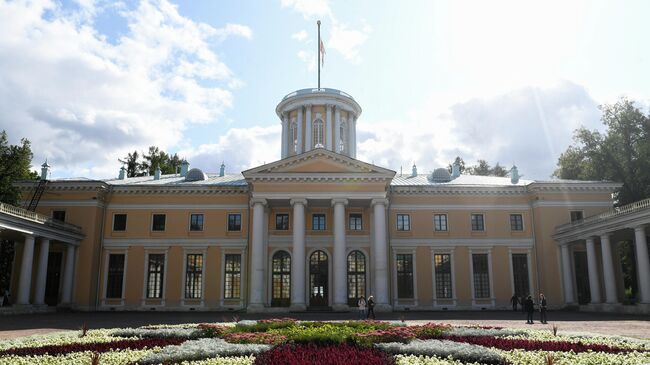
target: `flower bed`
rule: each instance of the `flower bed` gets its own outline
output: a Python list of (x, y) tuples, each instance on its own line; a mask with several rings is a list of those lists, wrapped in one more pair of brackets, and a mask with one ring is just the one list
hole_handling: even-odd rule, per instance
[(382, 351), (349, 345), (345, 344), (336, 346), (332, 345), (325, 346), (321, 346), (313, 344), (302, 344), (298, 345), (285, 345), (276, 347), (258, 356), (255, 360), (254, 365), (310, 365), (314, 364), (329, 365), (351, 364), (364, 365), (388, 365), (395, 364), (395, 358)]
[(171, 345), (179, 345), (187, 340), (183, 338), (166, 337), (168, 338), (154, 338), (127, 340), (120, 340), (109, 342), (85, 343), (74, 343), (62, 345), (49, 345), (37, 347), (24, 347), (16, 348), (0, 351), (0, 356), (15, 355), (19, 356), (40, 355), (48, 354), (51, 355), (66, 354), (74, 352), (83, 352), (88, 351), (100, 353), (124, 349), (138, 349), (158, 347), (163, 347)]

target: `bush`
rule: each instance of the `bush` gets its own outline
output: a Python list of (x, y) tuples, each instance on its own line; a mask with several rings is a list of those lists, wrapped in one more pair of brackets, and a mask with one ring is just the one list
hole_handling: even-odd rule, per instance
[(383, 330), (377, 330), (357, 333), (352, 336), (352, 340), (361, 346), (371, 346), (376, 343), (394, 342), (405, 343), (416, 338), (416, 335), (414, 329), (410, 327), (393, 327)]
[(296, 326), (297, 320), (290, 318), (283, 318), (279, 319), (260, 320), (253, 324), (243, 323), (241, 322), (236, 324), (233, 330), (235, 332), (266, 332), (270, 330), (294, 327)]
[(230, 343), (243, 344), (261, 344), (276, 345), (286, 343), (287, 337), (276, 333), (256, 332), (253, 333), (226, 333), (223, 337), (223, 339)]
[(217, 337), (221, 338), (227, 333), (233, 331), (233, 327), (226, 326), (219, 324), (213, 324), (203, 323), (198, 325), (198, 330), (202, 331), (202, 335), (198, 337)]
[(352, 328), (328, 323), (321, 323), (321, 326), (298, 326), (276, 330), (272, 330), (271, 333), (286, 336), (287, 341), (295, 343), (312, 343), (321, 345), (338, 344), (342, 344), (348, 341), (356, 331)]
[(309, 365), (313, 364), (326, 365), (354, 364), (361, 365), (370, 365), (395, 364), (395, 359), (391, 356), (383, 352), (376, 349), (362, 348), (345, 344), (337, 346), (319, 346), (312, 344), (306, 344), (302, 345), (287, 345), (276, 347), (271, 350), (256, 357), (254, 365)]
[(485, 347), (468, 344), (455, 343), (450, 341), (440, 340), (414, 340), (407, 344), (399, 343), (383, 343), (374, 345), (379, 349), (392, 354), (414, 355), (425, 356), (434, 356), (442, 358), (450, 357), (463, 362), (479, 362), (483, 364), (499, 364), (503, 362), (503, 357), (496, 352)]
[(451, 329), (450, 325), (431, 323), (426, 324), (417, 326), (413, 326), (413, 330), (415, 335), (418, 339), (433, 339), (440, 338), (443, 334)]
[(178, 346), (169, 346), (156, 353), (149, 354), (137, 362), (140, 365), (149, 365), (165, 363), (176, 363), (186, 361), (194, 361), (223, 356), (243, 356), (254, 355), (269, 350), (272, 346), (257, 344), (234, 344), (228, 343), (222, 339), (214, 338), (207, 338), (192, 341), (188, 341)]

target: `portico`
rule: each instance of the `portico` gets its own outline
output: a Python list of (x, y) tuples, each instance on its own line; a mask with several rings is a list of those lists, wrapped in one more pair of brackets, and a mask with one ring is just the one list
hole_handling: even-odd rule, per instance
[(586, 290), (575, 287), (585, 284), (577, 280), (581, 266), (576, 264), (579, 260), (573, 256), (586, 254), (589, 300), (589, 308), (595, 310), (611, 309), (620, 306), (623, 294), (620, 260), (616, 250), (617, 243), (624, 240), (633, 240), (638, 288), (636, 311), (646, 312), (650, 313), (650, 259), (648, 253), (647, 235), (650, 224), (650, 198), (593, 216), (571, 222), (557, 227), (554, 237), (559, 244), (562, 267), (562, 282), (564, 289), (565, 303), (571, 305), (581, 302), (579, 295), (582, 291), (583, 303)]

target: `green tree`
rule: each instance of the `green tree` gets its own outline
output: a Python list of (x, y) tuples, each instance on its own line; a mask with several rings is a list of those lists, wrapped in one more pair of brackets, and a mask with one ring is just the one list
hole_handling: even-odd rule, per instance
[(650, 197), (650, 116), (644, 113), (636, 106), (634, 102), (622, 97), (616, 104), (601, 106), (602, 114), (601, 120), (607, 129), (602, 133), (588, 130), (583, 127), (575, 131), (573, 145), (568, 147), (566, 151), (559, 156), (557, 168), (553, 175), (563, 179), (596, 180), (604, 180), (622, 182), (622, 186), (616, 193), (616, 205), (622, 205)]
[(459, 166), (459, 170), (461, 174), (466, 171), (465, 163), (463, 159), (459, 156), (457, 156), (454, 161), (453, 163), (448, 165), (448, 170), (451, 174), (452, 170), (452, 165), (454, 164), (458, 164)]
[(510, 171), (506, 169), (497, 162), (495, 166), (494, 167), (490, 169), (490, 175), (493, 176), (505, 177), (509, 172)]
[(127, 177), (131, 177), (142, 176), (145, 174), (141, 169), (141, 165), (139, 161), (139, 155), (137, 151), (132, 152), (134, 153), (128, 153), (124, 159), (118, 159), (119, 162), (126, 165), (126, 169)]
[(126, 165), (127, 177), (143, 176), (147, 174), (152, 175), (154, 174), (156, 167), (160, 167), (162, 174), (175, 174), (180, 166), (182, 161), (178, 155), (176, 154), (171, 155), (161, 150), (155, 146), (150, 146), (148, 152), (144, 152), (140, 154), (136, 151), (132, 153), (128, 153), (126, 157), (122, 159), (118, 159), (119, 162)]
[(481, 159), (477, 161), (477, 165), (472, 166), (468, 169), (468, 173), (471, 175), (475, 175), (486, 176), (490, 175), (491, 169), (491, 168), (489, 164), (486, 160)]

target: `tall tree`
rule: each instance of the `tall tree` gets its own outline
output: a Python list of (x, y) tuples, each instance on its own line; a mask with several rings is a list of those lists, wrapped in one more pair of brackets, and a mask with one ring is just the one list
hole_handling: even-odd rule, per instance
[(466, 171), (465, 163), (463, 159), (459, 156), (457, 156), (454, 161), (453, 163), (448, 165), (448, 170), (451, 174), (453, 164), (458, 164), (459, 166), (459, 171), (461, 174)]
[(591, 131), (583, 127), (575, 131), (574, 138), (574, 145), (568, 147), (558, 160), (558, 166), (553, 176), (565, 179), (598, 180), (605, 180), (622, 182), (623, 186), (618, 190), (616, 196), (618, 205), (622, 205), (650, 197), (650, 115), (644, 114), (630, 99), (622, 98), (614, 104), (601, 106), (602, 114), (601, 120), (606, 127), (605, 132)]
[(471, 166), (468, 170), (469, 174), (473, 175), (477, 175), (486, 176), (490, 175), (491, 169), (491, 168), (489, 164), (486, 160), (481, 159), (477, 161), (477, 165)]
[(490, 175), (493, 176), (505, 177), (509, 172), (509, 170), (508, 170), (499, 164), (499, 162), (498, 161), (494, 167), (490, 169)]
[(148, 152), (142, 152), (140, 155), (136, 150), (132, 153), (128, 153), (126, 157), (122, 159), (118, 159), (119, 162), (126, 165), (127, 173), (127, 177), (142, 176), (147, 175), (145, 174), (153, 175), (156, 167), (160, 168), (162, 174), (175, 174), (180, 166), (182, 162), (181, 158), (176, 154), (171, 155), (163, 151), (159, 148), (155, 146), (150, 146)]
[(124, 159), (118, 159), (119, 162), (126, 165), (126, 169), (127, 177), (143, 176), (145, 174), (141, 170), (141, 166), (139, 161), (139, 155), (137, 150), (132, 153), (128, 153)]

